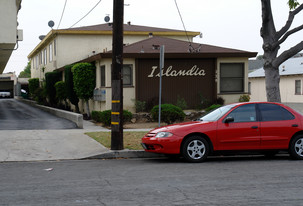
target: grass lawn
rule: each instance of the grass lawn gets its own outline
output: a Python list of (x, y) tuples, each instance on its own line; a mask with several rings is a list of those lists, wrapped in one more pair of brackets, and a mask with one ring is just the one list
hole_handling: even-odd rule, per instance
[[(124, 147), (125, 149), (136, 150), (143, 150), (142, 146), (140, 144), (141, 142), (141, 138), (148, 132), (123, 132), (123, 137)], [(98, 142), (104, 146), (108, 148), (111, 148), (111, 132), (87, 132), (89, 133), (84, 133)]]

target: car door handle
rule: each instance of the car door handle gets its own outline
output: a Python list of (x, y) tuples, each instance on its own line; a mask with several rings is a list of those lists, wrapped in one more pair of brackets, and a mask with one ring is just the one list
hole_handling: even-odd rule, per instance
[(250, 128), (254, 129), (258, 129), (258, 126), (253, 126)]
[(293, 124), (292, 127), (298, 127), (298, 124)]

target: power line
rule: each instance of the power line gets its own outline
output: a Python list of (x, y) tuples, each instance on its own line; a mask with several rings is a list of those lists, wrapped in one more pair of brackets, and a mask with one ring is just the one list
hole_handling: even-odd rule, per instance
[(67, 0), (65, 0), (64, 8), (63, 9), (59, 23), (57, 29), (58, 29), (61, 23), (61, 21), (63, 17), (65, 10), (67, 2)]
[(186, 34), (186, 36), (188, 40), (189, 44), (189, 49), (187, 50), (191, 53), (196, 52), (200, 52), (201, 46), (201, 44), (198, 48), (194, 48), (192, 45), (192, 41), (191, 43), (189, 36), (188, 37), (188, 33), (186, 29), (185, 24), (182, 17), (180, 10), (177, 3), (177, 0), (173, 0), (175, 1), (175, 4), (179, 14), (179, 16), (183, 25), (184, 30)]
[(187, 37), (189, 43), (191, 43), (186, 29), (185, 24), (182, 17), (180, 10), (177, 3), (177, 0), (173, 0), (175, 1), (175, 4), (179, 14), (179, 16), (183, 25), (183, 27)]
[(79, 20), (70, 27), (71, 28), (81, 21), (82, 20), (89, 14), (93, 11), (102, 0), (99, 0), (99, 2), (97, 2), (97, 4), (85, 15)]

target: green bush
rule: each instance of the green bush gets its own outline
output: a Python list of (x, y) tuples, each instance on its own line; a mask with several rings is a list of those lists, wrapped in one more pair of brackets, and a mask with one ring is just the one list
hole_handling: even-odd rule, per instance
[(144, 101), (140, 101), (135, 99), (131, 100), (135, 103), (136, 112), (142, 112), (146, 111), (146, 102)]
[(218, 108), (222, 106), (223, 105), (218, 104), (214, 104), (204, 110), (207, 112), (209, 112)]
[(250, 100), (250, 96), (248, 95), (241, 95), (239, 99), (239, 102), (249, 102)]
[(56, 94), (55, 83), (61, 80), (61, 73), (57, 72), (49, 72), (45, 74), (45, 83), (46, 83), (45, 87), (47, 94), (48, 99), (50, 106), (56, 106), (57, 104)]
[[(111, 110), (107, 110), (103, 111), (92, 111), (92, 119), (98, 122), (101, 122), (108, 126), (111, 125)], [(132, 117), (132, 113), (127, 110), (123, 110), (123, 123), (130, 121)]]
[(73, 74), (71, 70), (73, 66), (74, 65), (68, 65), (63, 68), (65, 68), (64, 71), (66, 88), (66, 93), (67, 97), (71, 103), (71, 104), (75, 105), (76, 112), (79, 113), (80, 113), (79, 106), (78, 107), (79, 99), (76, 94), (74, 88), (73, 78)]
[(92, 119), (97, 122), (102, 122), (101, 113), (103, 112), (99, 111), (92, 111)]
[(29, 84), (29, 95), (33, 98), (35, 98), (35, 92), (39, 87), (39, 78), (32, 78), (28, 80)]
[[(171, 104), (162, 104), (161, 107), (161, 121), (163, 121), (168, 124), (175, 123), (173, 122), (179, 121), (183, 121), (185, 117), (185, 114), (181, 108)], [(153, 120), (156, 121), (158, 120), (159, 110), (159, 106), (157, 105), (156, 107), (155, 105), (151, 111), (151, 115)]]

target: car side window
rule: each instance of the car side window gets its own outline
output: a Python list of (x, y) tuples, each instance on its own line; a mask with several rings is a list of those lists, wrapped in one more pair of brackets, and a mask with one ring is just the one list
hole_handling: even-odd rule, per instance
[(261, 117), (262, 121), (276, 121), (287, 120), (291, 120), (295, 118), (293, 114), (288, 111), (284, 108), (278, 105), (274, 104), (260, 104), (258, 105), (261, 113)]
[(231, 112), (230, 113), (226, 118), (231, 117), (233, 118), (235, 123), (240, 122), (252, 122), (256, 121), (256, 113), (255, 104), (246, 104), (248, 105), (243, 105), (235, 109)]

